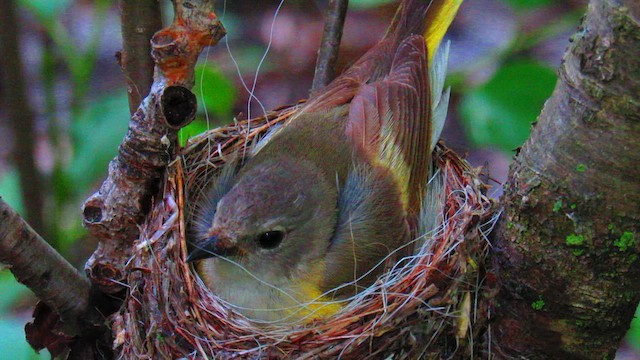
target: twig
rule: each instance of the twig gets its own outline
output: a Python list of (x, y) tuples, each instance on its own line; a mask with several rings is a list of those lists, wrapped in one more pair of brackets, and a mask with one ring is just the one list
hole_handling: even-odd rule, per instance
[(140, 104), (141, 100), (148, 95), (153, 79), (154, 62), (150, 55), (151, 51), (150, 39), (162, 26), (160, 5), (158, 0), (120, 0), (121, 14), (121, 27), (123, 42), (123, 50), (119, 55), (119, 61), (127, 79), (130, 113), (134, 113)]
[(13, 147), (14, 160), (19, 174), (23, 201), (26, 211), (26, 216), (30, 224), (39, 232), (45, 232), (43, 213), (44, 204), (42, 179), (35, 162), (34, 115), (26, 94), (25, 77), (18, 40), (19, 28), (17, 18), (15, 0), (7, 0), (2, 6), (0, 14), (0, 53), (2, 53), (3, 61), (0, 67), (2, 85), (5, 102), (5, 107), (13, 129), (15, 141)]
[(0, 262), (7, 264), (17, 280), (31, 289), (39, 299), (54, 309), (66, 324), (77, 330), (85, 328), (81, 321), (86, 320), (87, 308), (89, 303), (90, 287), (89, 280), (81, 274), (48, 244), (12, 209), (0, 197), (0, 253)]
[(348, 0), (330, 0), (326, 16), (326, 20), (321, 43), (318, 53), (318, 57), (316, 65), (312, 88), (312, 92), (316, 91), (325, 86), (334, 78), (334, 69), (337, 59), (345, 20), (348, 6)]

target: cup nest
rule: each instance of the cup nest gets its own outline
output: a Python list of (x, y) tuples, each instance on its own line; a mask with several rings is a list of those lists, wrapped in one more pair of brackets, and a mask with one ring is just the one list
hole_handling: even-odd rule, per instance
[(286, 121), (300, 108), (299, 104), (276, 110), (260, 118), (237, 122), (231, 126), (215, 129), (191, 139), (180, 155), (169, 167), (163, 189), (141, 229), (139, 239), (135, 242), (134, 254), (127, 265), (129, 291), (121, 310), (110, 317), (114, 338), (114, 348), (117, 358), (205, 358), (262, 359), (266, 358), (299, 359), (334, 358), (355, 359), (468, 357), (477, 354), (481, 345), (474, 343), (485, 329), (486, 311), (479, 307), (485, 275), (483, 266), (489, 245), (486, 237), (496, 217), (492, 201), (485, 195), (486, 187), (467, 163), (440, 143), (433, 154), (434, 167), (442, 175), (444, 192), (439, 201), (439, 226), (421, 237), (413, 255), (403, 258), (390, 268), (371, 286), (348, 300), (339, 312), (327, 318), (296, 325), (255, 325), (210, 291), (185, 261), (187, 250), (186, 238), (190, 206), (215, 172), (231, 157), (257, 141), (273, 126)]

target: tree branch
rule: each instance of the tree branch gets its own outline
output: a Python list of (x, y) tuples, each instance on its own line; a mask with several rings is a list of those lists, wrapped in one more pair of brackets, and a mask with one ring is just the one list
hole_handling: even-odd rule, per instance
[(586, 18), (563, 59), (556, 88), (546, 105), (532, 134), (513, 164), (503, 200), (504, 212), (495, 234), (494, 263), (501, 289), (495, 303), (498, 317), (492, 338), (500, 356), (536, 359), (549, 358), (612, 358), (629, 326), (640, 297), (640, 268), (638, 264), (638, 243), (640, 230), (640, 107), (640, 4), (636, 1), (591, 0)]
[(334, 76), (335, 64), (337, 60), (345, 20), (348, 7), (348, 0), (330, 0), (326, 15), (326, 19), (321, 43), (318, 51), (318, 55), (312, 88), (312, 92), (316, 91), (325, 86), (332, 80)]
[(26, 217), (31, 225), (39, 232), (45, 232), (43, 208), (44, 204), (43, 183), (41, 175), (37, 168), (35, 160), (34, 117), (33, 111), (26, 94), (25, 78), (22, 59), (18, 41), (19, 27), (17, 19), (15, 0), (8, 0), (2, 6), (0, 16), (0, 51), (3, 55), (3, 62), (0, 67), (3, 92), (5, 96), (5, 106), (14, 133), (13, 158), (17, 168), (20, 180), (22, 197), (26, 212)]
[(77, 332), (85, 328), (83, 321), (87, 321), (89, 301), (90, 282), (50, 246), (16, 213), (0, 198), (0, 253), (0, 262), (8, 264), (16, 279), (31, 289), (39, 299), (54, 309), (65, 323)]
[(153, 86), (149, 95), (142, 103), (131, 119), (128, 132), (120, 146), (118, 156), (109, 164), (109, 174), (99, 191), (86, 200), (83, 206), (83, 221), (86, 228), (102, 242), (87, 263), (86, 269), (93, 282), (99, 285), (102, 291), (111, 294), (121, 291), (125, 275), (123, 269), (131, 253), (131, 244), (138, 236), (138, 225), (149, 210), (153, 196), (157, 193), (161, 178), (177, 147), (177, 134), (180, 128), (190, 123), (194, 118), (197, 104), (195, 95), (187, 89), (193, 87), (195, 62), (204, 47), (214, 44), (225, 35), (225, 30), (213, 11), (214, 0), (174, 0), (175, 17), (173, 24), (156, 33), (152, 40), (152, 55), (156, 64)]
[(151, 54), (151, 46), (150, 39), (162, 26), (160, 5), (158, 0), (120, 0), (121, 14), (121, 27), (123, 42), (123, 50), (119, 55), (120, 64), (127, 79), (130, 111), (133, 116), (143, 98), (147, 96), (152, 85), (154, 64)]

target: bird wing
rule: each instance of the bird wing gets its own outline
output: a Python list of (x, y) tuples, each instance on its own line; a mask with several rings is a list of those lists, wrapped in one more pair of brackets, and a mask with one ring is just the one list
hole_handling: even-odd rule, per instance
[(370, 285), (385, 267), (384, 259), (408, 240), (409, 231), (402, 205), (399, 200), (399, 191), (385, 168), (361, 162), (352, 169), (339, 193), (337, 225), (325, 257), (325, 270), (322, 289), (326, 291), (345, 285), (335, 293), (342, 295), (357, 293), (363, 287)]
[(380, 80), (364, 86), (352, 100), (346, 130), (347, 135), (371, 159), (389, 169), (401, 190), (404, 208), (411, 214), (418, 213), (430, 170), (431, 152), (434, 146), (432, 133), (436, 127), (431, 123), (432, 105), (431, 92), (429, 80), (428, 54), (425, 39), (418, 34), (405, 39), (396, 52), (389, 75)]

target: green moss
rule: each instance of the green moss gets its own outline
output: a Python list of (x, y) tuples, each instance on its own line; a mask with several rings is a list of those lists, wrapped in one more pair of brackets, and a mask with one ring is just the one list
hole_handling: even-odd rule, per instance
[(578, 164), (576, 167), (576, 171), (579, 172), (585, 172), (587, 170), (587, 166), (584, 164)]
[(574, 256), (580, 256), (584, 254), (585, 250), (583, 249), (572, 249), (572, 252)]
[(575, 204), (571, 204), (570, 207), (572, 209), (576, 209), (577, 207), (577, 205)]
[(608, 224), (608, 230), (612, 232), (616, 231), (615, 230), (615, 225), (613, 223), (609, 223), (611, 224)]
[(514, 225), (514, 223), (512, 222), (508, 222), (507, 227), (508, 229), (512, 229)]
[(620, 238), (614, 241), (614, 246), (618, 247), (619, 251), (624, 252), (631, 248), (635, 247), (636, 242), (635, 239), (635, 234), (631, 232), (625, 231)]
[(543, 309), (545, 305), (545, 301), (543, 300), (541, 295), (539, 295), (538, 298), (538, 300), (534, 301), (531, 305), (534, 310), (539, 311)]
[(572, 234), (566, 237), (566, 244), (569, 246), (581, 246), (583, 245), (585, 240), (583, 235), (580, 235)]
[(563, 202), (560, 200), (558, 200), (554, 203), (553, 208), (553, 212), (557, 212), (561, 210), (563, 205)]

